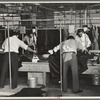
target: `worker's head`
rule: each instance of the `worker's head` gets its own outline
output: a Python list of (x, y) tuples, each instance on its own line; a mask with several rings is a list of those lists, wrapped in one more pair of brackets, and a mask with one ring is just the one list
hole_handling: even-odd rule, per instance
[(33, 37), (33, 33), (29, 33), (27, 34), (31, 39)]
[(86, 34), (89, 30), (89, 29), (87, 25), (83, 25), (83, 30)]
[(19, 36), (19, 32), (13, 31), (13, 35), (16, 35), (18, 37)]
[(82, 34), (84, 34), (84, 30), (82, 29), (78, 29), (77, 34), (79, 37), (82, 37)]

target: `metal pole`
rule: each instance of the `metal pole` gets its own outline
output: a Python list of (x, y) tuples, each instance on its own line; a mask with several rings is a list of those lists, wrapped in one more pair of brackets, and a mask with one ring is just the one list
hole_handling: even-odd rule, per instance
[[(13, 21), (17, 22), (15, 21), (22, 21), (20, 22), (29, 21), (35, 21), (39, 22), (44, 21), (59, 21), (60, 19), (30, 19), (24, 20), (26, 19), (22, 20), (13, 20)], [(100, 18), (85, 18), (87, 17), (83, 18), (70, 18), (72, 17), (68, 18), (62, 19), (60, 20), (90, 20), (88, 19), (95, 20), (100, 20)], [(85, 10), (85, 15), (86, 17), (87, 10)], [(8, 20), (11, 21), (12, 21), (12, 20)], [(2, 22), (1, 20), (0, 22)]]
[[(61, 47), (60, 49), (60, 80), (61, 86), (60, 84), (61, 88), (61, 92), (62, 90), (62, 58), (61, 51)], [(61, 25), (61, 19), (60, 21), (60, 43), (62, 42), (62, 38)]]
[[(85, 26), (87, 24), (87, 20), (86, 19), (87, 19), (87, 9), (85, 10)], [(86, 48), (86, 35), (85, 35), (85, 48)], [(86, 33), (85, 33), (86, 34)]]
[[(3, 19), (4, 23), (4, 26), (6, 26), (5, 18)], [(7, 36), (6, 35), (6, 28), (4, 29), (5, 31), (5, 40)]]
[(9, 23), (7, 21), (7, 29), (8, 33), (7, 31), (8, 35), (8, 44), (9, 56), (9, 72), (10, 84), (10, 90), (12, 86), (12, 82), (11, 71), (11, 58), (10, 49), (10, 45), (9, 32)]
[(85, 26), (87, 23), (87, 19), (86, 21), (87, 17), (87, 8), (85, 11)]

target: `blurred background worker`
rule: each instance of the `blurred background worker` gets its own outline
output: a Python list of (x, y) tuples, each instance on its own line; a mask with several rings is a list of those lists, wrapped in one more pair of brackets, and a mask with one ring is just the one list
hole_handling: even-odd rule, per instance
[(32, 28), (32, 32), (26, 34), (24, 38), (23, 39), (24, 42), (33, 49), (34, 49), (35, 51), (37, 42), (36, 29), (34, 28)]
[(77, 42), (81, 43), (84, 48), (84, 52), (83, 52), (80, 50), (78, 50), (77, 54), (79, 69), (79, 74), (80, 74), (86, 70), (88, 69), (87, 64), (87, 63), (89, 56), (88, 49), (91, 45), (91, 42), (87, 34), (83, 32), (85, 31), (82, 29), (78, 29), (77, 34), (75, 38)]
[(12, 82), (12, 89), (16, 88), (17, 87), (18, 73), (18, 55), (19, 51), (18, 50), (20, 47), (31, 52), (35, 53), (36, 52), (29, 47), (24, 42), (19, 39), (18, 40), (18, 35), (20, 35), (16, 32), (13, 32), (13, 36), (10, 36), (9, 38), (10, 42), (9, 40), (10, 44), (10, 45), (9, 47), (8, 38), (6, 39), (2, 45), (2, 49), (4, 50), (3, 65), (1, 73), (0, 82), (0, 88), (4, 88), (5, 83), (6, 81), (8, 69), (9, 67), (8, 68), (9, 64), (9, 49), (10, 47), (11, 62), (11, 68)]

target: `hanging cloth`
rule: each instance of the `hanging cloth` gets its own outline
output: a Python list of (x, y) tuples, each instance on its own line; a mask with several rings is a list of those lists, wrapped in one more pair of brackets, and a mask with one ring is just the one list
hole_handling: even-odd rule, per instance
[(94, 42), (94, 48), (95, 50), (99, 50), (98, 37), (99, 37), (98, 28), (96, 25), (95, 35)]
[(100, 51), (100, 27), (98, 27), (98, 31), (99, 35), (98, 39), (99, 49)]

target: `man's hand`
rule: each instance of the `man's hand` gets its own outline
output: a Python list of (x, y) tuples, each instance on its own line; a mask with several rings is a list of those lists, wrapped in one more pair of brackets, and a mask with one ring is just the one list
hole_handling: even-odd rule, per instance
[(33, 53), (37, 53), (37, 51), (35, 50), (33, 50)]
[(48, 50), (48, 53), (53, 54), (53, 50)]

